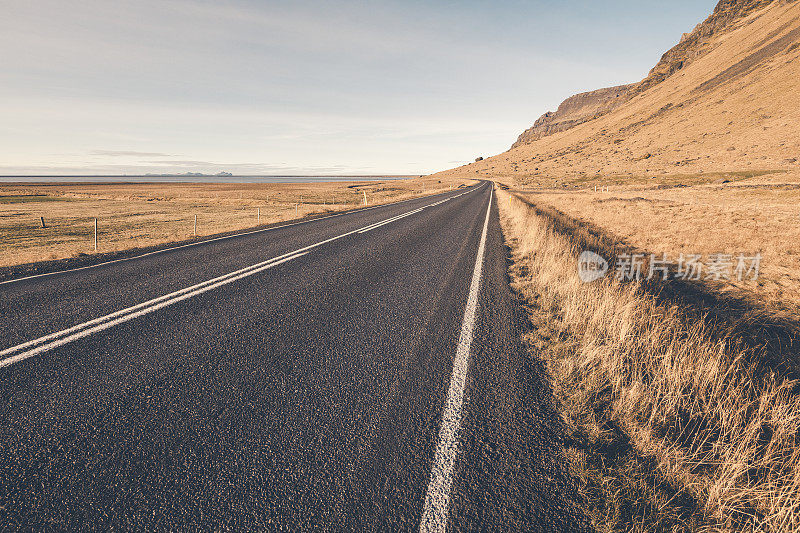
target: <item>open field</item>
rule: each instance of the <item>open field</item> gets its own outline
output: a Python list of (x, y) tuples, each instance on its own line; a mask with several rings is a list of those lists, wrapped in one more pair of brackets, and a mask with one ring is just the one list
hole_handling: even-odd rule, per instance
[[(195, 216), (197, 216), (197, 236), (204, 236), (300, 218), (350, 209), (363, 205), (365, 191), (370, 206), (448, 190), (473, 180), (416, 179), (368, 182), (337, 182), (294, 184), (172, 184), (159, 183), (81, 184), (0, 184), (0, 267), (94, 253), (94, 218), (98, 219), (98, 253), (110, 252), (193, 238)], [(42, 227), (40, 216), (47, 227)]]
[[(675, 262), (681, 255), (702, 254), (707, 267), (708, 258), (717, 253), (762, 257), (758, 279), (740, 281), (734, 276), (729, 280), (713, 281), (714, 289), (743, 296), (762, 303), (774, 311), (800, 316), (800, 184), (800, 173), (780, 173), (753, 177), (730, 174), (725, 177), (730, 183), (721, 184), (709, 179), (690, 176), (676, 177), (670, 181), (659, 179), (659, 186), (635, 181), (597, 180), (581, 189), (520, 189), (524, 196), (539, 205), (548, 205), (570, 216), (598, 227), (621, 243), (660, 257), (665, 253)], [(599, 192), (594, 191), (594, 184), (599, 185)]]
[[(712, 201), (712, 191), (699, 190), (690, 196), (673, 189), (634, 193), (653, 201), (622, 201), (635, 206), (630, 214), (615, 210), (613, 197), (627, 196), (631, 191), (613, 190), (604, 195), (542, 193), (528, 196), (536, 203), (498, 191), (504, 231), (513, 251), (512, 283), (526, 305), (532, 326), (527, 338), (532, 353), (546, 362), (569, 435), (568, 450), (595, 525), (601, 531), (788, 531), (800, 528), (800, 450), (796, 447), (800, 426), (800, 398), (797, 394), (797, 321), (770, 315), (747, 299), (723, 298), (715, 287), (680, 281), (626, 282), (610, 277), (586, 284), (578, 278), (578, 254), (587, 249), (609, 258), (625, 248), (607, 233), (538, 203), (545, 199), (576, 211), (592, 206), (592, 216), (602, 217), (602, 206), (609, 204), (607, 219), (648, 228), (663, 220), (665, 228), (687, 216), (690, 223), (702, 220), (697, 210), (721, 209), (723, 230), (715, 237), (699, 237), (689, 245), (713, 248), (728, 243), (727, 236), (735, 234), (736, 212), (759, 199), (783, 205), (789, 201), (782, 190), (753, 195), (735, 191), (719, 194), (726, 201)], [(778, 224), (736, 243), (762, 250), (774, 259), (781, 239), (770, 233)], [(650, 229), (647, 234), (633, 228), (627, 235), (643, 244), (643, 236), (655, 232), (653, 244), (678, 242), (678, 230)], [(678, 208), (654, 208), (657, 199)], [(691, 198), (697, 199), (697, 206), (680, 207)], [(789, 247), (798, 242), (788, 235)]]

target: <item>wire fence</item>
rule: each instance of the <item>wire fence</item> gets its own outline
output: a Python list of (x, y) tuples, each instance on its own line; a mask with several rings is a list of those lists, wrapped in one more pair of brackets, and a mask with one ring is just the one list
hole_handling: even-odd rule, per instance
[(435, 193), (435, 189), (408, 191), (381, 187), (367, 191), (356, 188), (346, 191), (306, 193), (278, 199), (238, 198), (224, 197), (196, 204), (153, 198), (152, 203), (139, 197), (126, 202), (115, 198), (74, 199), (61, 197), (22, 198), (0, 197), (11, 201), (0, 201), (0, 216), (0, 266), (5, 266), (96, 253), (111, 252), (197, 238), (283, 222), (305, 217), (356, 208), (367, 204), (388, 202)]

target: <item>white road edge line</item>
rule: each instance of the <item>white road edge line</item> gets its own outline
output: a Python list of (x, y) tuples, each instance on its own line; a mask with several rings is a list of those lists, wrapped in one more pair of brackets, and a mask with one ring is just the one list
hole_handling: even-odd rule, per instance
[[(285, 254), (191, 286), (147, 301), (71, 327), (0, 351), (0, 356), (10, 356), (0, 360), (0, 369), (89, 335), (109, 328), (203, 293), (207, 291), (252, 275), (291, 260), (301, 257), (312, 249), (359, 232), (376, 225), (372, 224), (319, 242)], [(421, 211), (432, 204), (398, 216), (401, 218)], [(381, 225), (399, 218), (392, 217), (376, 224)]]
[[(27, 276), (10, 280), (0, 281), (0, 285), (9, 284), (32, 279), (79, 271), (137, 259), (166, 252), (200, 245), (212, 242), (250, 235), (309, 223), (332, 218), (339, 217), (388, 206), (397, 205), (419, 199), (429, 198), (424, 196), (417, 198), (412, 198), (386, 204), (382, 204), (334, 214), (307, 220), (299, 221), (281, 225), (223, 236), (166, 248), (134, 256), (107, 261), (91, 265)], [(458, 196), (474, 191), (481, 185), (479, 184), (472, 189), (463, 193)], [(429, 197), (432, 198), (446, 193), (438, 193)]]
[(490, 197), (480, 243), (478, 250), (459, 339), (455, 354), (452, 375), (441, 423), (437, 448), (435, 454), (424, 504), (423, 513), (419, 530), (423, 533), (445, 533), (447, 525), (453, 480), (453, 471), (458, 452), (458, 434), (460, 430), (465, 386), (469, 362), (470, 349), (474, 334), (474, 328), (478, 303), (478, 297), (494, 189), (490, 189)]

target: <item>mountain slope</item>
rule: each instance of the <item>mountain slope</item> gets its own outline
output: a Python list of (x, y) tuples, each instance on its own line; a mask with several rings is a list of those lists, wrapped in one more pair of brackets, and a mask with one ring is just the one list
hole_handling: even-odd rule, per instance
[(570, 97), (561, 104), (556, 112), (548, 112), (538, 119), (531, 128), (522, 133), (512, 148), (523, 145), (553, 134), (570, 129), (580, 124), (598, 117), (611, 111), (627, 101), (635, 95), (636, 84), (630, 84), (583, 93)]
[(800, 148), (800, 3), (793, 0), (722, 0), (711, 16), (664, 56), (646, 78), (637, 84), (581, 94), (566, 101), (557, 113), (542, 118), (506, 153), (451, 171), (463, 175), (515, 178), (518, 182), (546, 182), (559, 179), (601, 176), (657, 175), (774, 169), (797, 169)]

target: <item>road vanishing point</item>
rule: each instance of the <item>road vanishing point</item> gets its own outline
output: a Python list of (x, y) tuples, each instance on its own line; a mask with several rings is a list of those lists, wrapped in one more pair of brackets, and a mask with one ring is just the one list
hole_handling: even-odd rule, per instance
[(183, 245), (81, 268), (8, 279), (0, 285), (0, 520), (3, 530), (179, 530), (470, 531), (485, 530), (576, 531), (586, 529), (562, 455), (562, 435), (542, 366), (521, 343), (525, 320), (508, 286), (508, 260), (491, 183), (484, 182), (466, 189)]

